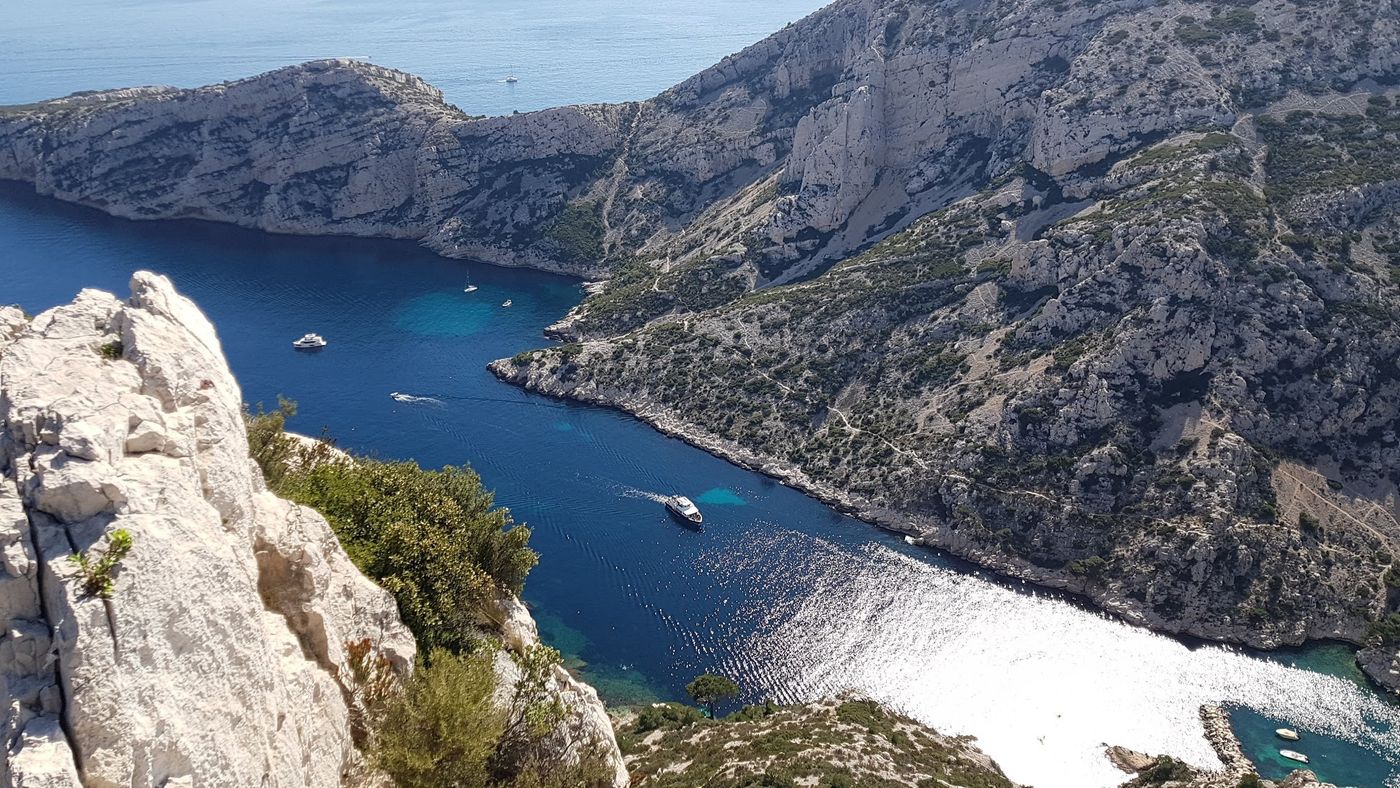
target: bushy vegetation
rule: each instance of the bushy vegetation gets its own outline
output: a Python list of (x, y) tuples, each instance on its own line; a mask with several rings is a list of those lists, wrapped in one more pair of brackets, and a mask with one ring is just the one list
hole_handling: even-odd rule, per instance
[(489, 784), (490, 764), (507, 722), (491, 701), (496, 683), (490, 655), (484, 651), (460, 656), (444, 649), (436, 649), (418, 666), (401, 691), (388, 697), (375, 730), (376, 740), (372, 755), (373, 762), (398, 784), (407, 788), (446, 786), (476, 786)]
[(1400, 176), (1400, 163), (1395, 155), (1395, 135), (1400, 134), (1400, 107), (1386, 97), (1376, 97), (1361, 114), (1329, 114), (1298, 111), (1282, 116), (1262, 116), (1256, 120), (1260, 135), (1269, 144), (1268, 167), (1270, 195), (1286, 202), (1307, 194), (1329, 191), (1362, 184), (1383, 182)]
[(556, 243), (565, 259), (582, 262), (601, 260), (605, 256), (604, 239), (605, 230), (600, 207), (594, 202), (579, 201), (566, 204), (561, 212), (544, 230), (544, 235)]
[(528, 546), (529, 531), (500, 509), (467, 466), (428, 471), (411, 462), (386, 462), (348, 456), (325, 441), (305, 442), (285, 433), (286, 419), (295, 413), (295, 404), (283, 399), (275, 411), (250, 413), (247, 422), (250, 451), (274, 492), (323, 513), (356, 566), (394, 595), (402, 618), (417, 638), (421, 659), (410, 677), (400, 678), (368, 642), (348, 644), (350, 675), (342, 678), (350, 699), (356, 739), (374, 766), (407, 788), (467, 787), (572, 788), (610, 783), (601, 753), (585, 753), (582, 762), (566, 768), (555, 761), (552, 740), (569, 711), (550, 686), (561, 655), (539, 643), (519, 654), (510, 652), (521, 676), (505, 695), (513, 699), (507, 711), (496, 706), (501, 693), (493, 665), (500, 648), (491, 632), (501, 594), (518, 593), (537, 556)]
[(97, 353), (105, 359), (114, 361), (122, 358), (124, 354), (124, 344), (119, 340), (114, 340), (100, 345), (97, 349)]
[(502, 592), (518, 593), (538, 556), (528, 548), (529, 529), (515, 524), (506, 510), (493, 507), (493, 498), (470, 467), (449, 467), (439, 471), (424, 470), (413, 462), (387, 462), (346, 456), (323, 441), (305, 445), (283, 432), (284, 420), (295, 412), (293, 404), (283, 401), (277, 411), (252, 416), (249, 425), (250, 450), (276, 493), (323, 513), (357, 566), (396, 597), (401, 615), (425, 651), (441, 647), (457, 653), (471, 651), (479, 637), (477, 626), (494, 615), (495, 602)]
[(714, 674), (707, 673), (697, 677), (686, 686), (687, 693), (695, 702), (705, 706), (709, 712), (710, 716), (714, 716), (715, 704), (721, 701), (738, 696), (740, 692), (739, 686), (728, 678)]
[(115, 591), (113, 572), (121, 561), (129, 552), (133, 545), (133, 536), (125, 529), (116, 529), (111, 535), (105, 550), (95, 558), (87, 551), (79, 551), (69, 556), (69, 561), (77, 567), (81, 582), (83, 595), (110, 599)]
[(1169, 783), (1190, 781), (1195, 775), (1194, 771), (1186, 764), (1174, 758), (1168, 757), (1161, 757), (1155, 764), (1144, 771), (1135, 779), (1126, 784), (1123, 788), (1146, 788), (1150, 786), (1159, 786)]

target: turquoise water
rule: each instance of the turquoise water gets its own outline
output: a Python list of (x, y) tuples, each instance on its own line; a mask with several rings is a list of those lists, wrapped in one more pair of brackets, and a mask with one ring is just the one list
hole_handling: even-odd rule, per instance
[[(1304, 753), (1310, 759), (1307, 767), (1317, 773), (1320, 780), (1332, 783), (1342, 788), (1375, 785), (1376, 773), (1368, 767), (1369, 752), (1353, 743), (1326, 736), (1308, 728), (1246, 708), (1231, 708), (1231, 723), (1262, 777), (1279, 781), (1301, 765), (1278, 754), (1282, 748)], [(1278, 738), (1274, 731), (1286, 727), (1292, 728), (1300, 734), (1300, 741), (1290, 742)]]
[(733, 491), (725, 488), (713, 488), (700, 494), (693, 499), (698, 505), (702, 504), (708, 506), (718, 505), (723, 506), (744, 506), (747, 502), (743, 498)]
[[(753, 699), (799, 700), (857, 688), (950, 733), (972, 735), (1015, 779), (1047, 788), (1107, 787), (1123, 779), (1101, 756), (1105, 741), (1212, 765), (1196, 716), (1201, 702), (1227, 701), (1248, 748), (1267, 769), (1278, 719), (1307, 732), (1303, 748), (1357, 786), (1382, 786), (1400, 757), (1400, 710), (1357, 681), (1346, 650), (1331, 645), (1264, 657), (1215, 646), (1192, 646), (1128, 626), (1051, 593), (1004, 581), (846, 518), (809, 498), (663, 436), (621, 413), (547, 400), (499, 383), (484, 370), (486, 362), (546, 343), (541, 331), (582, 297), (575, 279), (444, 260), (406, 243), (275, 237), (198, 223), (134, 224), (34, 197), (28, 188), (0, 183), (0, 300), (40, 311), (91, 285), (123, 294), (132, 269), (165, 272), (212, 317), (249, 403), (288, 395), (302, 406), (293, 427), (314, 434), (325, 428), (351, 450), (430, 464), (472, 462), (502, 503), (531, 525), (542, 559), (526, 588), (544, 637), (613, 704), (681, 697), (686, 680), (707, 669), (733, 675)], [(643, 98), (816, 7), (818, 2), (628, 4), (610, 0), (507, 2), (411, 0), (390, 4), (360, 0), (66, 0), (8, 7), (0, 15), (0, 103), (22, 102), (81, 89), (141, 83), (203, 84), (315, 57), (354, 55), (423, 74), (469, 112), (499, 113), (563, 103)], [(705, 532), (680, 528), (657, 501), (676, 492), (695, 498), (706, 512)], [(332, 340), (322, 354), (293, 354), (287, 342), (312, 329)], [(514, 87), (498, 81), (508, 72), (522, 77)]]

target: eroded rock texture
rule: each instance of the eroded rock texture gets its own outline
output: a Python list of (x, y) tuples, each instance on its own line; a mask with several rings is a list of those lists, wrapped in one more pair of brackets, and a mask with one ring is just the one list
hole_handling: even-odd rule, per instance
[[(393, 599), (355, 570), (322, 517), (271, 495), (248, 456), (238, 387), (225, 365), (214, 329), (164, 278), (139, 273), (127, 302), (93, 290), (8, 331), (0, 356), (0, 469), (0, 537), (5, 555), (0, 591), (7, 634), (0, 656), (5, 691), (3, 784), (115, 786), (208, 785), (333, 785), (355, 759), (339, 673), (345, 669), (344, 643), (367, 638), (401, 668), (413, 661), (414, 640), (400, 622)], [(120, 528), (131, 535), (134, 545), (112, 574), (110, 599), (88, 588), (70, 556), (81, 553), (96, 562)]]

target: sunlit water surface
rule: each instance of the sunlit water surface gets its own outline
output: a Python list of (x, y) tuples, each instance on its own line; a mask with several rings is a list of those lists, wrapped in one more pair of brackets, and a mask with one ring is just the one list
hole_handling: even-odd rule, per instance
[[(444, 260), (403, 243), (277, 238), (202, 224), (132, 224), (33, 197), (25, 187), (0, 184), (0, 299), (36, 311), (68, 300), (83, 286), (123, 292), (132, 269), (166, 272), (211, 315), (250, 403), (288, 395), (302, 406), (294, 427), (314, 434), (326, 429), (352, 450), (431, 465), (471, 462), (520, 520), (530, 523), (542, 559), (526, 589), (544, 634), (614, 704), (681, 697), (685, 681), (705, 669), (734, 675), (752, 699), (800, 700), (850, 689), (862, 690), (950, 733), (974, 735), (1014, 778), (1046, 788), (1114, 785), (1123, 778), (1102, 759), (1103, 742), (1173, 754), (1202, 766), (1216, 763), (1196, 717), (1201, 702), (1229, 702), (1236, 728), (1266, 777), (1286, 774), (1272, 730), (1284, 723), (1300, 729), (1319, 775), (1342, 785), (1381, 786), (1400, 757), (1399, 710), (1358, 681), (1345, 648), (1328, 646), (1260, 658), (1217, 646), (1196, 647), (1129, 627), (1053, 595), (1005, 583), (836, 514), (813, 500), (663, 436), (621, 413), (549, 401), (501, 384), (483, 370), (488, 361), (545, 343), (540, 331), (582, 297), (575, 280)], [(642, 99), (819, 6), (819, 0), (624, 3), (619, 0), (401, 0), (64, 0), (0, 9), (0, 103), (23, 102), (83, 89), (146, 83), (198, 85), (322, 56), (357, 56), (422, 74), (469, 112), (495, 114), (565, 103)], [(706, 511), (704, 532), (682, 529), (661, 511), (659, 497), (686, 492)], [(292, 353), (289, 340), (313, 329), (329, 337), (329, 348), (314, 355)]]
[[(429, 466), (470, 461), (518, 518), (530, 524), (542, 559), (526, 588), (546, 636), (615, 704), (681, 697), (684, 683), (698, 672), (715, 669), (739, 679), (750, 700), (767, 696), (788, 702), (857, 688), (948, 732), (975, 735), (1012, 777), (1047, 788), (1113, 785), (1122, 778), (1102, 757), (1103, 742), (1173, 754), (1203, 766), (1216, 762), (1197, 721), (1197, 707), (1209, 701), (1237, 705), (1236, 724), (1267, 775), (1283, 769), (1271, 731), (1284, 721), (1306, 732), (1302, 745), (1324, 777), (1346, 785), (1381, 786), (1400, 751), (1400, 711), (1349, 674), (1347, 653), (1331, 646), (1263, 659), (1218, 646), (1195, 647), (1128, 626), (1051, 594), (993, 580), (959, 562), (910, 546), (756, 474), (736, 468), (613, 411), (554, 402), (499, 383), (483, 369), (488, 361), (545, 343), (540, 331), (582, 296), (574, 279), (440, 259), (408, 244), (351, 240), (282, 238), (198, 223), (136, 224), (34, 197), (24, 187), (0, 184), (0, 302), (18, 302), (33, 312), (68, 300), (84, 285), (124, 293), (131, 270), (147, 267), (167, 274), (213, 318), (248, 402), (271, 402), (282, 393), (300, 402), (294, 428), (314, 434), (326, 429), (349, 449), (390, 458), (412, 457)], [(705, 531), (688, 530), (667, 517), (657, 499), (674, 491), (692, 495), (706, 511)], [(293, 352), (289, 340), (314, 329), (331, 344), (317, 355)], [(1329, 669), (1335, 676), (1291, 666), (1293, 662)]]

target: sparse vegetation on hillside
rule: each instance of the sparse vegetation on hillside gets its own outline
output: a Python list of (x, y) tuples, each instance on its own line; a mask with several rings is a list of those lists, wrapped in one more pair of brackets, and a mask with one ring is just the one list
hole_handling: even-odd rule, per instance
[[(1310, 197), (1388, 177), (1382, 152), (1397, 150), (1389, 98), (1370, 101), (1364, 115), (1259, 119), (1260, 140), (1221, 130), (1169, 139), (1124, 158), (1079, 211), (1055, 214), (1046, 177), (1024, 166), (980, 194), (933, 212), (860, 254), (806, 281), (760, 290), (702, 312), (606, 326), (627, 333), (565, 353), (545, 350), (517, 358), (549, 390), (566, 393), (599, 383), (693, 428), (801, 470), (801, 477), (873, 508), (939, 524), (938, 538), (1111, 596), (1164, 621), (1177, 621), (1187, 609), (1253, 639), (1295, 638), (1308, 621), (1339, 620), (1360, 635), (1379, 611), (1377, 551), (1400, 540), (1381, 520), (1362, 528), (1339, 519), (1317, 527), (1277, 498), (1274, 486), (1281, 457), (1305, 464), (1346, 446), (1349, 475), (1393, 476), (1393, 445), (1375, 438), (1390, 428), (1376, 417), (1324, 436), (1310, 428), (1354, 398), (1382, 404), (1400, 396), (1398, 294), (1391, 281), (1391, 248), (1400, 246), (1384, 188), (1352, 203)], [(1142, 561), (1200, 553), (1202, 541), (1214, 557), (1165, 570), (1150, 584), (1135, 569)], [(1283, 151), (1306, 150), (1333, 139), (1309, 172), (1277, 161)], [(1188, 434), (1179, 420), (1199, 407), (1213, 426)], [(1345, 234), (1319, 232), (1340, 209), (1355, 226)], [(1306, 585), (1291, 567), (1314, 565), (1323, 582)], [(1259, 556), (1248, 572), (1238, 572), (1240, 554)], [(1033, 221), (1029, 242), (1008, 230)], [(1241, 348), (1262, 341), (1270, 352), (1245, 355)], [(1239, 412), (1242, 435), (1226, 428)]]
[(999, 769), (964, 740), (940, 736), (914, 721), (889, 712), (870, 700), (847, 700), (788, 707), (766, 704), (747, 707), (720, 721), (709, 720), (672, 705), (643, 710), (633, 724), (619, 731), (635, 782), (656, 788), (678, 788), (705, 785), (723, 788), (812, 785), (833, 788), (906, 785), (970, 788), (1015, 788)]

